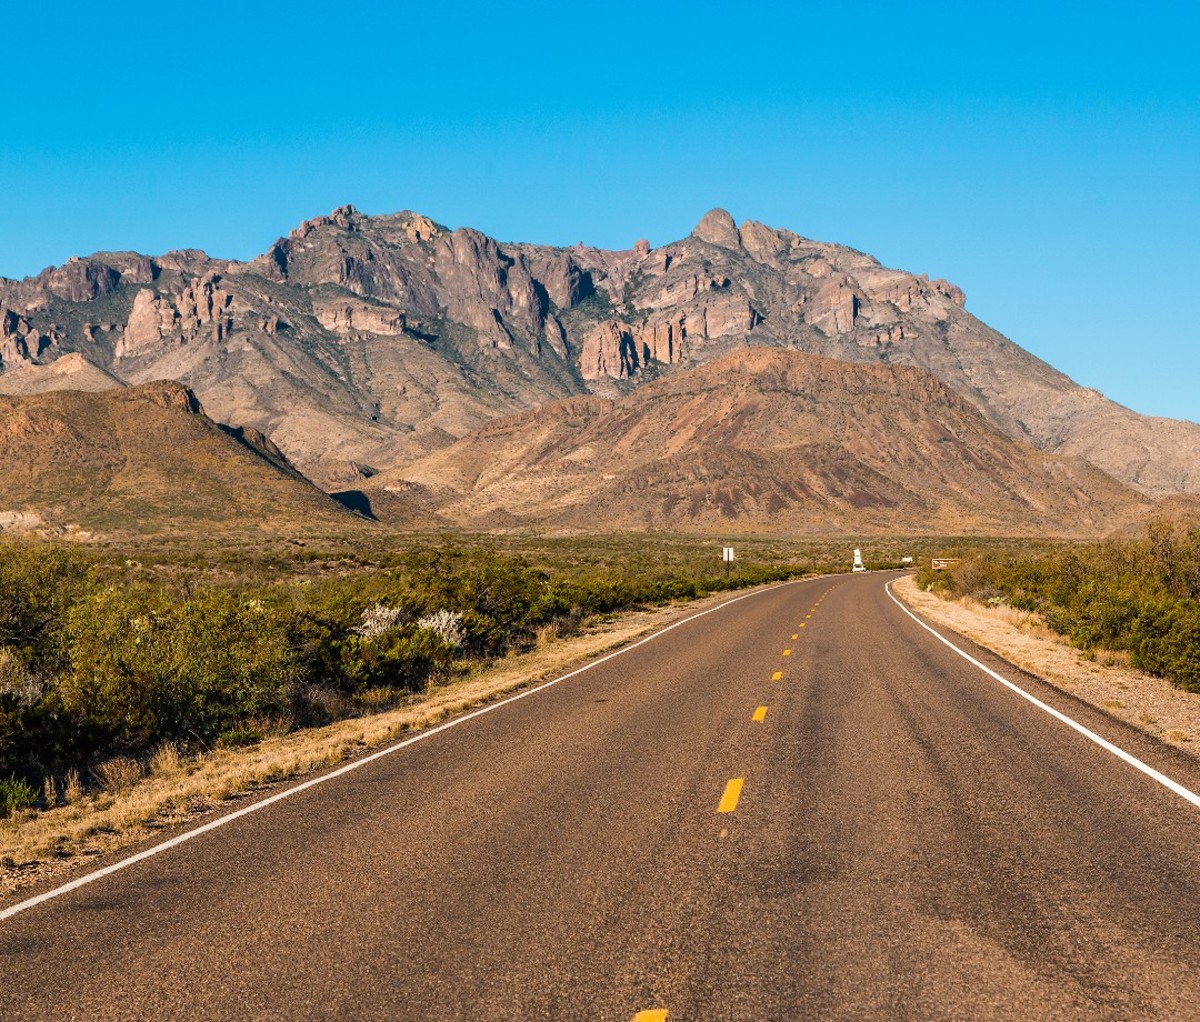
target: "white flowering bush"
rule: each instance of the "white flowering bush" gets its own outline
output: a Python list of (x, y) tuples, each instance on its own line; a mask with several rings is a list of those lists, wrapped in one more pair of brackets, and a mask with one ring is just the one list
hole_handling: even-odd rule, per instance
[(365, 608), (362, 612), (360, 625), (354, 629), (354, 633), (365, 639), (376, 639), (401, 626), (404, 622), (404, 611), (400, 608), (387, 606), (383, 604), (376, 604)]
[(462, 615), (457, 612), (441, 609), (417, 620), (417, 627), (431, 631), (438, 635), (446, 644), (457, 648), (461, 645), (464, 635), (462, 625)]

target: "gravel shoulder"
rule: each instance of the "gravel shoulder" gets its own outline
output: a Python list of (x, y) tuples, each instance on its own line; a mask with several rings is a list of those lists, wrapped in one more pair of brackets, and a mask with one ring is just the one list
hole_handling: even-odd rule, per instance
[(1200, 696), (1177, 688), (1166, 681), (1127, 666), (1119, 654), (1086, 655), (1048, 628), (1038, 615), (1003, 607), (991, 607), (970, 599), (946, 599), (918, 588), (912, 575), (898, 579), (891, 588), (898, 598), (930, 622), (950, 628), (1019, 667), (1111, 716), (1163, 740), (1200, 761)]

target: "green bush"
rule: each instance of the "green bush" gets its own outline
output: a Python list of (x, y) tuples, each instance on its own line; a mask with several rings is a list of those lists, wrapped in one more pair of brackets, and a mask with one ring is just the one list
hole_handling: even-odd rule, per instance
[(261, 731), (250, 727), (238, 726), (224, 731), (217, 736), (216, 743), (217, 747), (228, 749), (246, 747), (259, 743), (263, 737)]
[(70, 611), (68, 629), (71, 642), (71, 670), (59, 681), (65, 710), (79, 718), (97, 748), (104, 746), (121, 751), (141, 751), (163, 740), (190, 739), (207, 742), (245, 720), (286, 714), (290, 688), (301, 676), (283, 623), (263, 608), (227, 592), (208, 590), (184, 601), (172, 601), (163, 590), (147, 586), (124, 588), (109, 586), (89, 594)]
[(0, 818), (9, 818), (14, 812), (33, 807), (37, 800), (37, 790), (31, 785), (15, 776), (11, 776), (6, 780), (0, 777)]
[(78, 552), (70, 549), (6, 543), (0, 545), (0, 647), (6, 647), (27, 667), (36, 666), (40, 671), (51, 672), (62, 666), (66, 659), (64, 628), (67, 610), (77, 601), (86, 587), (89, 565)]

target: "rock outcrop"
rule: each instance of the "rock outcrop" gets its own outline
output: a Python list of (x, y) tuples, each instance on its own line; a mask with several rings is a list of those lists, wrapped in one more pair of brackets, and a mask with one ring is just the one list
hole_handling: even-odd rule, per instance
[(641, 365), (630, 325), (617, 320), (607, 320), (596, 325), (584, 340), (581, 356), (581, 371), (585, 380), (596, 380), (606, 376), (611, 378), (622, 379), (633, 376)]
[(704, 215), (693, 231), (693, 236), (710, 244), (729, 249), (741, 249), (741, 237), (732, 216), (725, 209), (713, 209)]
[(406, 325), (405, 313), (390, 306), (370, 304), (343, 299), (337, 300), (313, 301), (314, 318), (326, 329), (339, 335), (362, 334), (372, 334), (384, 336), (398, 336), (404, 333)]
[[(222, 276), (215, 271), (209, 270), (200, 276), (187, 282), (176, 292), (159, 293), (152, 288), (141, 288), (136, 294), (122, 335), (114, 349), (114, 358), (118, 360), (155, 350), (165, 339), (182, 345), (204, 340), (220, 343), (234, 330), (236, 312), (234, 294), (222, 286)], [(278, 321), (269, 315), (261, 320), (260, 328), (273, 330)]]

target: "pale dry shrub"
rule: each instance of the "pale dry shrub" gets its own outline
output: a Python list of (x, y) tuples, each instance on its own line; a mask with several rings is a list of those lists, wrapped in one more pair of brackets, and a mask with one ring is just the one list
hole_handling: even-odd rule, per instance
[(58, 794), (56, 784), (52, 775), (47, 774), (44, 778), (43, 783), (43, 797), (46, 808), (51, 809), (57, 806), (58, 802)]
[(110, 791), (119, 791), (129, 787), (138, 782), (142, 778), (144, 771), (141, 763), (131, 757), (125, 756), (117, 756), (103, 762), (94, 768), (94, 774), (98, 782), (106, 789)]
[(394, 707), (400, 702), (394, 689), (377, 687), (365, 690), (357, 695), (357, 704), (367, 712), (380, 712)]
[(66, 773), (64, 780), (63, 793), (64, 801), (69, 805), (77, 803), (83, 798), (84, 792), (83, 786), (78, 770), (72, 769)]
[(573, 608), (568, 614), (557, 617), (537, 628), (536, 633), (536, 639), (539, 644), (546, 642), (577, 636), (583, 630), (586, 620), (585, 615), (577, 608)]
[(310, 685), (305, 688), (302, 695), (300, 713), (306, 722), (328, 723), (348, 716), (354, 711), (354, 700), (345, 693), (337, 689), (320, 685)]

